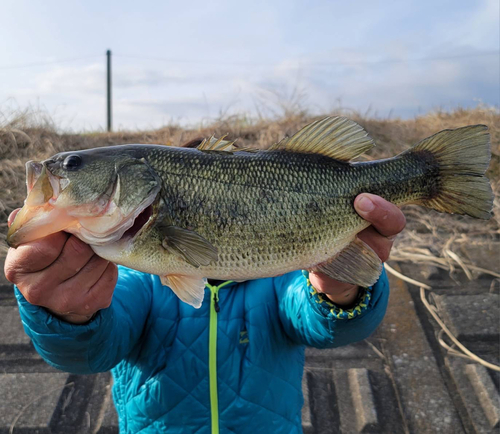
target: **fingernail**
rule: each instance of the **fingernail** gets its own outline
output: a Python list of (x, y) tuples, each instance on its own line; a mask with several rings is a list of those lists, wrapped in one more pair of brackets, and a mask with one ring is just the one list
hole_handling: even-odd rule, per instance
[(358, 211), (365, 213), (368, 213), (374, 210), (375, 206), (373, 202), (367, 197), (366, 196), (362, 196), (358, 201), (357, 203), (357, 207)]

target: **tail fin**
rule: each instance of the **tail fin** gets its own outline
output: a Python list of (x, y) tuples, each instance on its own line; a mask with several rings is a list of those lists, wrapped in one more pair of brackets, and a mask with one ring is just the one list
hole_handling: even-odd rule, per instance
[(464, 214), (477, 218), (490, 219), (493, 202), (493, 195), (489, 180), (483, 175), (488, 167), (491, 155), (490, 146), (490, 138), (486, 125), (475, 125), (451, 130), (444, 130), (422, 141), (408, 152), (415, 154), (432, 154), (439, 168), (439, 175), (438, 190), (434, 196), (424, 201), (423, 205), (441, 212)]

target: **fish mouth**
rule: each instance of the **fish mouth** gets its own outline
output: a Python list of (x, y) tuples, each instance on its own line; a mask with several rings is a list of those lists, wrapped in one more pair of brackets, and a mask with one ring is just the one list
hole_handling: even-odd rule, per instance
[(58, 199), (61, 192), (68, 186), (69, 181), (54, 175), (49, 171), (44, 163), (28, 162), (26, 166), (27, 186), (28, 194), (23, 207), (17, 214), (8, 231), (6, 243), (11, 247), (17, 248), (19, 245), (31, 242), (57, 232), (63, 231), (73, 234), (89, 245), (101, 246), (111, 244), (119, 240), (130, 240), (138, 236), (146, 226), (152, 224), (156, 217), (155, 208), (159, 195), (157, 191), (144, 198), (132, 212), (125, 213), (115, 204), (113, 196), (116, 192), (116, 183), (110, 185), (110, 190), (104, 193), (101, 199), (91, 204), (83, 204), (77, 207), (66, 207), (59, 204)]
[(154, 211), (154, 204), (151, 204), (144, 209), (135, 219), (131, 227), (124, 232), (122, 236), (118, 241), (131, 241), (137, 237), (145, 229), (151, 225), (156, 217)]
[(26, 163), (26, 179), (27, 193), (29, 194), (38, 179), (42, 173), (43, 169), (43, 164), (39, 162), (33, 161), (31, 160)]
[(27, 197), (24, 205), (16, 215), (14, 220), (9, 228), (6, 241), (9, 246), (16, 248), (21, 244), (26, 243), (65, 229), (74, 223), (74, 219), (62, 210), (54, 208), (53, 203), (57, 198), (61, 190), (60, 179), (49, 172), (45, 164), (31, 161), (26, 164), (26, 173)]

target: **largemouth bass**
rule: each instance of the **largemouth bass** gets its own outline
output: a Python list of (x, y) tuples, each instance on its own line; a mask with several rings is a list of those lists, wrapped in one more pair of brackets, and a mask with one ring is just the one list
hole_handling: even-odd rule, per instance
[(316, 269), (338, 280), (363, 286), (371, 286), (381, 274), (381, 261), (371, 248), (355, 236), (370, 224), (356, 214), (353, 204), (355, 197), (363, 192), (376, 194), (398, 205), (418, 204), (443, 212), (463, 214), (482, 219), (490, 218), (493, 198), (489, 181), (484, 175), (490, 160), (489, 136), (486, 125), (478, 125), (442, 131), (422, 141), (409, 150), (389, 159), (367, 162), (350, 162), (375, 144), (362, 127), (347, 118), (335, 117), (316, 121), (265, 151), (243, 150), (224, 140), (207, 139), (197, 149), (179, 148), (156, 145), (127, 145), (60, 153), (45, 161), (27, 163), (27, 197), (9, 230), (7, 242), (14, 247), (61, 230), (72, 233), (91, 246), (98, 255), (113, 262), (156, 275), (184, 301), (196, 307), (201, 307), (206, 279), (243, 280), (274, 276), (298, 269)]

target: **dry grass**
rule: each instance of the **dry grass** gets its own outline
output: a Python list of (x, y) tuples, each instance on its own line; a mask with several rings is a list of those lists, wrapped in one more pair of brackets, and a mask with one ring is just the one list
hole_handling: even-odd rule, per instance
[[(6, 220), (11, 211), (22, 204), (25, 195), (24, 164), (31, 159), (40, 160), (62, 151), (130, 143), (152, 143), (179, 146), (193, 139), (213, 135), (219, 137), (228, 133), (228, 139), (238, 139), (238, 145), (266, 148), (286, 135), (290, 135), (315, 118), (302, 113), (275, 120), (250, 121), (246, 118), (234, 117), (220, 120), (207, 127), (188, 129), (172, 126), (145, 132), (126, 132), (82, 134), (60, 134), (50, 120), (43, 116), (26, 113), (8, 122), (0, 123), (0, 261), (6, 252), (5, 235), (7, 231)], [(367, 129), (378, 145), (366, 158), (377, 159), (396, 155), (422, 139), (443, 129), (481, 123), (488, 125), (492, 140), (492, 160), (488, 174), (492, 182), (496, 197), (493, 218), (486, 223), (465, 217), (444, 215), (418, 207), (405, 207), (408, 223), (407, 229), (397, 243), (393, 257), (401, 260), (426, 261), (443, 266), (430, 257), (445, 258), (449, 269), (458, 266), (457, 261), (446, 251), (459, 252), (461, 258), (466, 254), (460, 248), (473, 243), (479, 245), (498, 241), (500, 236), (500, 111), (491, 108), (481, 107), (471, 110), (458, 109), (450, 113), (442, 112), (432, 113), (409, 120), (365, 118), (355, 114), (348, 115)], [(472, 259), (465, 257), (464, 262), (471, 263)]]

